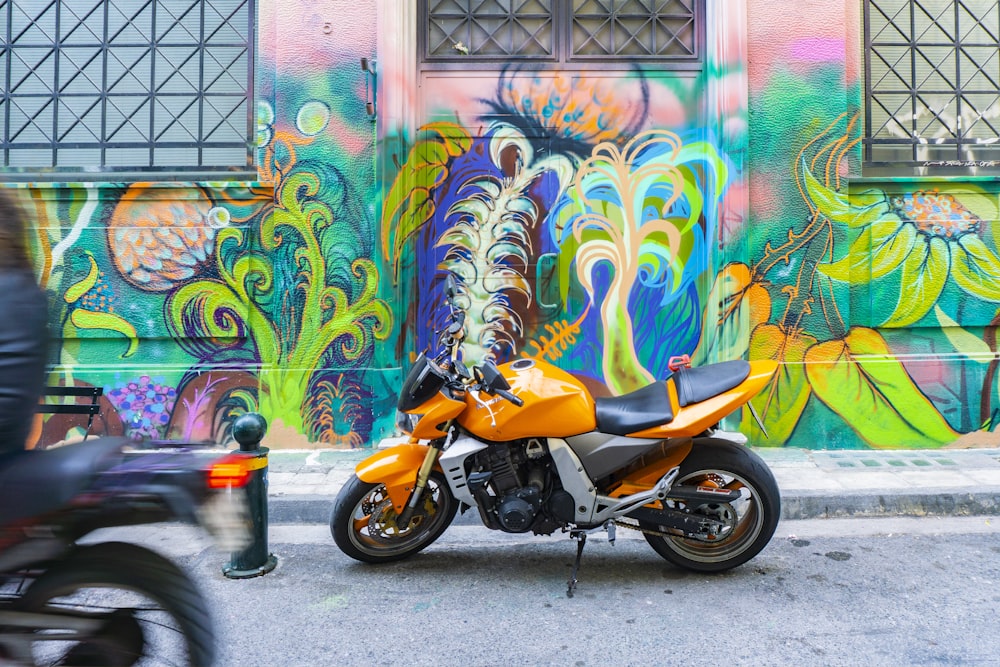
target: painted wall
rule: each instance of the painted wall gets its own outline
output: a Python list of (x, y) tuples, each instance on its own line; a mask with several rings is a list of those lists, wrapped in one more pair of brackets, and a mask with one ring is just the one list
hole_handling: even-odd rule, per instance
[(910, 448), (952, 446), (999, 446), (996, 325), (1000, 322), (1000, 259), (998, 255), (998, 187), (992, 178), (970, 183), (961, 179), (864, 179), (860, 164), (862, 81), (859, 3), (812, 1), (792, 4), (749, 0), (750, 164), (751, 266), (740, 268), (756, 325), (750, 339), (750, 355), (784, 361), (778, 380), (754, 403), (766, 416), (772, 444), (820, 448)]
[(366, 100), (374, 99), (374, 84), (360, 68), (360, 59), (376, 56), (376, 9), (374, 0), (303, 0), (289, 3), (267, 2), (261, 5), (258, 117), (259, 170), (262, 179), (275, 183), (273, 223), (258, 231), (276, 280), (263, 318), (271, 325), (257, 349), (278, 349), (262, 373), (261, 383), (270, 385), (258, 408), (269, 419), (269, 443), (277, 447), (320, 446), (356, 447), (370, 445), (392, 423), (395, 402), (391, 379), (384, 377), (384, 368), (398, 366), (388, 351), (394, 324), (391, 303), (383, 293), (376, 250), (378, 197), (374, 169), (375, 125), (365, 108)]
[[(619, 394), (666, 375), (669, 356), (690, 353), (698, 363), (746, 356), (782, 360), (781, 374), (756, 402), (771, 438), (750, 429), (754, 444), (819, 448), (997, 446), (997, 326), (1000, 283), (998, 188), (990, 182), (862, 180), (859, 157), (859, 9), (856, 2), (709, 1), (706, 65), (698, 76), (677, 76), (647, 66), (611, 72), (531, 73), (514, 69), (417, 76), (412, 8), (393, 0), (261, 2), (257, 98), (259, 183), (63, 184), (23, 188), (26, 203), (38, 216), (33, 235), (40, 276), (53, 302), (53, 382), (104, 386), (104, 433), (224, 440), (233, 417), (257, 409), (268, 418), (270, 447), (369, 446), (391, 433), (396, 389), (404, 362), (433, 341), (428, 333), (441, 318), (440, 281), (448, 271), (463, 280), (474, 339), (469, 358), (541, 356), (577, 374), (598, 394)], [(55, 416), (46, 419), (38, 444), (44, 446), (79, 435), (79, 420)], [(377, 80), (360, 71), (360, 58), (377, 58)], [(366, 114), (365, 101), (377, 102), (377, 119)]]
[[(388, 302), (382, 297), (376, 255), (375, 124), (365, 111), (366, 77), (359, 68), (360, 58), (375, 55), (374, 2), (329, 0), (316, 2), (260, 3), (256, 92), (259, 183), (54, 184), (22, 188), (27, 207), (35, 213), (34, 240), (39, 273), (53, 304), (53, 371), (49, 384), (70, 383), (105, 387), (104, 415), (95, 432), (125, 433), (135, 438), (164, 437), (224, 441), (233, 418), (250, 409), (262, 412), (270, 423), (265, 443), (275, 447), (331, 446), (356, 447), (372, 444), (391, 423), (395, 400), (392, 387), (383, 377), (387, 344), (395, 322)], [(81, 419), (57, 415), (46, 418), (37, 445), (43, 447), (81, 435)]]
[[(83, 183), (38, 185), (18, 188), (23, 208), (35, 215), (31, 240), (40, 282), (49, 295), (52, 370), (48, 385), (103, 386), (102, 413), (92, 432), (130, 436), (136, 439), (169, 437), (223, 440), (234, 417), (257, 404), (258, 382), (249, 371), (257, 360), (242, 347), (254, 317), (253, 304), (225, 298), (222, 290), (202, 287), (233, 285), (249, 267), (243, 258), (254, 255), (254, 230), (270, 217), (272, 189), (258, 184)], [(81, 436), (83, 420), (77, 416), (53, 415), (46, 417), (34, 444), (43, 447)]]
[[(470, 62), (459, 70), (426, 72), (418, 78), (405, 54), (387, 54), (390, 85), (386, 94), (407, 100), (386, 124), (387, 148), (382, 159), (400, 168), (389, 169), (382, 222), (383, 245), (411, 326), (401, 330), (402, 355), (411, 356), (435, 344), (433, 331), (440, 330), (446, 312), (440, 287), (445, 274), (457, 277), (463, 288), (467, 330), (466, 361), (534, 356), (551, 361), (574, 373), (599, 395), (621, 394), (666, 376), (671, 355), (693, 354), (704, 360), (725, 356), (712, 333), (704, 346), (699, 346), (714, 276), (722, 258), (741, 255), (738, 226), (746, 216), (745, 154), (746, 132), (743, 31), (740, 12), (717, 13), (714, 4), (707, 22), (705, 62), (699, 72), (680, 72), (634, 62), (623, 67), (561, 72), (489, 67)], [(405, 25), (405, 9), (388, 18)], [(409, 50), (414, 46), (394, 39), (394, 49)]]

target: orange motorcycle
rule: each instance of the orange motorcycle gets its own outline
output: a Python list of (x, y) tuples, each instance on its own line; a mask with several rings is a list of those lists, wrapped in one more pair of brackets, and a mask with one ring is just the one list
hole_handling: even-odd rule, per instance
[(616, 526), (639, 530), (654, 550), (673, 564), (699, 572), (719, 572), (738, 566), (757, 555), (771, 539), (780, 515), (779, 490), (767, 465), (744, 445), (746, 437), (717, 430), (721, 419), (748, 403), (770, 380), (778, 366), (772, 361), (731, 361), (695, 368), (687, 367), (686, 358), (671, 360), (672, 376), (623, 396), (595, 399), (574, 376), (543, 361), (525, 358), (498, 366), (489, 361), (470, 369), (459, 359), (464, 330), (464, 312), (455, 306), (459, 285), (448, 279), (445, 288), (453, 319), (442, 335), (443, 351), (435, 360), (421, 354), (406, 377), (398, 402), (398, 427), (410, 436), (409, 443), (381, 450), (361, 462), (336, 499), (330, 523), (333, 540), (346, 555), (364, 562), (377, 563), (407, 558), (431, 544), (446, 530), (459, 508), (476, 508), (485, 527), (512, 533), (550, 534), (561, 529), (579, 542), (568, 593), (572, 597), (586, 534), (603, 529), (613, 541)]

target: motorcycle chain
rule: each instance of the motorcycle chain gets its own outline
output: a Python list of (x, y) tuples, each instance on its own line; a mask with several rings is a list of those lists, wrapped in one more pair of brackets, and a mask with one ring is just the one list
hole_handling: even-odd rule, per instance
[[(621, 527), (641, 532), (645, 534), (657, 536), (663, 538), (675, 538), (680, 537), (685, 538), (685, 536), (655, 530), (641, 527), (640, 525), (626, 522), (619, 519), (614, 521), (614, 525)], [(693, 536), (687, 536), (686, 539), (691, 539), (699, 541), (705, 541)]]
[(639, 525), (626, 522), (619, 519), (614, 521), (614, 525), (621, 527), (660, 537), (664, 538), (671, 537), (678, 537), (675, 535), (660, 531), (644, 528)]

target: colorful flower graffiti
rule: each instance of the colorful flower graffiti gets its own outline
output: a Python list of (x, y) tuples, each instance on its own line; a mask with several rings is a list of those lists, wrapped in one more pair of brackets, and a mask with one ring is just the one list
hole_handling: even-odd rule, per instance
[(940, 298), (948, 281), (952, 280), (967, 296), (1000, 303), (1000, 258), (984, 241), (985, 223), (950, 194), (921, 190), (892, 197), (880, 192), (860, 194), (848, 199), (823, 187), (807, 173), (810, 191), (822, 213), (835, 221), (869, 234), (860, 234), (842, 260), (821, 268), (824, 274), (842, 282), (875, 281), (899, 271), (901, 288), (894, 308), (881, 326), (898, 327), (912, 325), (927, 315)]
[[(376, 425), (374, 380), (367, 375), (375, 365), (374, 345), (387, 339), (394, 320), (386, 302), (379, 297), (372, 216), (357, 183), (326, 157), (334, 137), (325, 132), (334, 114), (326, 103), (308, 99), (279, 115), (268, 102), (260, 106), (261, 184), (213, 183), (60, 184), (21, 189), (39, 221), (34, 228), (40, 278), (59, 307), (52, 314), (62, 333), (54, 350), (55, 371), (49, 382), (104, 386), (102, 431), (134, 437), (225, 441), (232, 421), (248, 409), (268, 416), (270, 445), (359, 447), (370, 443)], [(46, 419), (39, 445), (44, 446), (83, 435), (79, 425), (55, 415)], [(355, 169), (346, 157), (341, 166)]]
[(132, 439), (139, 440), (147, 438), (164, 438), (176, 398), (176, 389), (163, 384), (163, 379), (154, 379), (147, 376), (142, 376), (137, 379), (115, 387), (107, 395), (126, 427), (126, 432)]
[[(679, 136), (663, 129), (639, 133), (620, 149), (612, 143), (601, 143), (581, 165), (553, 224), (560, 244), (562, 295), (567, 296), (571, 286), (567, 276), (570, 265), (576, 265), (576, 277), (588, 298), (587, 306), (596, 305), (600, 315), (603, 361), (599, 378), (616, 394), (634, 390), (668, 374), (664, 364), (671, 355), (691, 352), (701, 331), (696, 282), (709, 268), (705, 239), (713, 237), (716, 211), (730, 176), (725, 161), (708, 141), (684, 144)], [(650, 341), (655, 352), (640, 359), (637, 348)], [(606, 290), (598, 290), (596, 279), (600, 276), (609, 280)]]
[(707, 284), (710, 266), (708, 242), (716, 237), (722, 202), (735, 172), (702, 129), (681, 135), (665, 129), (641, 129), (648, 118), (649, 83), (641, 72), (631, 72), (634, 95), (597, 107), (587, 102), (612, 98), (607, 80), (558, 75), (543, 79), (536, 74), (505, 71), (499, 76), (495, 99), (480, 101), (478, 121), (488, 123), (474, 135), (471, 122), (429, 124), (401, 167), (387, 199), (383, 219), (383, 248), (397, 273), (413, 272), (416, 319), (415, 348), (431, 347), (443, 313), (436, 284), (448, 272), (461, 283), (469, 335), (465, 361), (533, 354), (558, 360), (600, 392), (624, 393), (666, 374), (669, 355), (693, 352), (701, 332), (701, 287)]
[[(955, 446), (983, 439), (959, 439), (963, 432), (995, 428), (993, 401), (1000, 399), (994, 371), (982, 374), (979, 386), (973, 373), (962, 373), (963, 401), (978, 406), (978, 419), (969, 420), (968, 406), (939, 408), (933, 389), (920, 382), (922, 366), (942, 364), (938, 357), (959, 352), (995, 370), (999, 357), (991, 328), (1000, 324), (999, 256), (987, 224), (970, 209), (987, 202), (986, 211), (996, 210), (988, 197), (972, 192), (961, 198), (934, 190), (891, 193), (869, 186), (850, 186), (840, 176), (851, 148), (857, 144), (855, 120), (842, 116), (802, 147), (794, 161), (796, 183), (808, 216), (802, 226), (787, 229), (784, 242), (766, 239), (759, 257), (751, 266), (728, 266), (719, 297), (733, 304), (746, 301), (757, 314), (747, 351), (753, 358), (770, 358), (783, 362), (777, 377), (754, 404), (765, 416), (772, 444), (806, 443), (792, 435), (804, 423), (823, 436), (839, 421), (852, 432), (862, 446), (895, 448)], [(914, 325), (922, 325), (923, 337), (935, 341), (924, 354), (914, 354)], [(981, 339), (956, 325), (960, 311), (963, 319), (985, 325)], [(858, 446), (841, 432), (839, 446)], [(833, 444), (822, 439), (811, 446), (828, 447)], [(956, 341), (955, 350), (946, 349), (948, 339)], [(926, 328), (945, 327), (940, 334)]]
[(258, 223), (259, 237), (237, 228), (223, 229), (218, 235), (215, 258), (219, 277), (190, 281), (172, 292), (164, 306), (173, 337), (202, 363), (238, 362), (255, 370), (259, 384), (255, 408), (270, 417), (273, 426), (308, 435), (313, 440), (326, 441), (333, 416), (323, 394), (345, 382), (340, 373), (327, 370), (370, 365), (373, 341), (387, 337), (392, 318), (386, 304), (375, 297), (377, 281), (372, 260), (331, 251), (339, 246), (331, 238), (344, 233), (333, 223), (356, 224), (359, 218), (349, 215), (350, 198), (342, 179), (330, 168), (322, 175), (293, 169), (280, 183), (272, 212)]
[(995, 370), (1000, 361), (996, 343), (997, 307), (998, 192), (988, 180), (928, 175), (873, 178), (861, 163), (864, 110), (862, 18), (859, 4), (810, 2), (793, 10), (760, 0), (748, 0), (749, 57), (750, 115), (750, 162), (749, 260), (720, 276), (716, 289), (730, 307), (749, 312), (749, 354), (785, 360), (778, 378), (754, 405), (768, 412), (766, 423), (771, 438), (755, 437), (756, 443), (821, 448), (870, 448), (1000, 446), (997, 434), (1000, 395)]

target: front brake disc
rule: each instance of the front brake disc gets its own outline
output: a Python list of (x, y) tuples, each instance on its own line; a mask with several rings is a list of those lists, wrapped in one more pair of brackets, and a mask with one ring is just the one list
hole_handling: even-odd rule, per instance
[(396, 521), (397, 515), (390, 498), (386, 498), (375, 506), (369, 515), (368, 526), (369, 535), (372, 539), (387, 544), (398, 538), (401, 532)]

